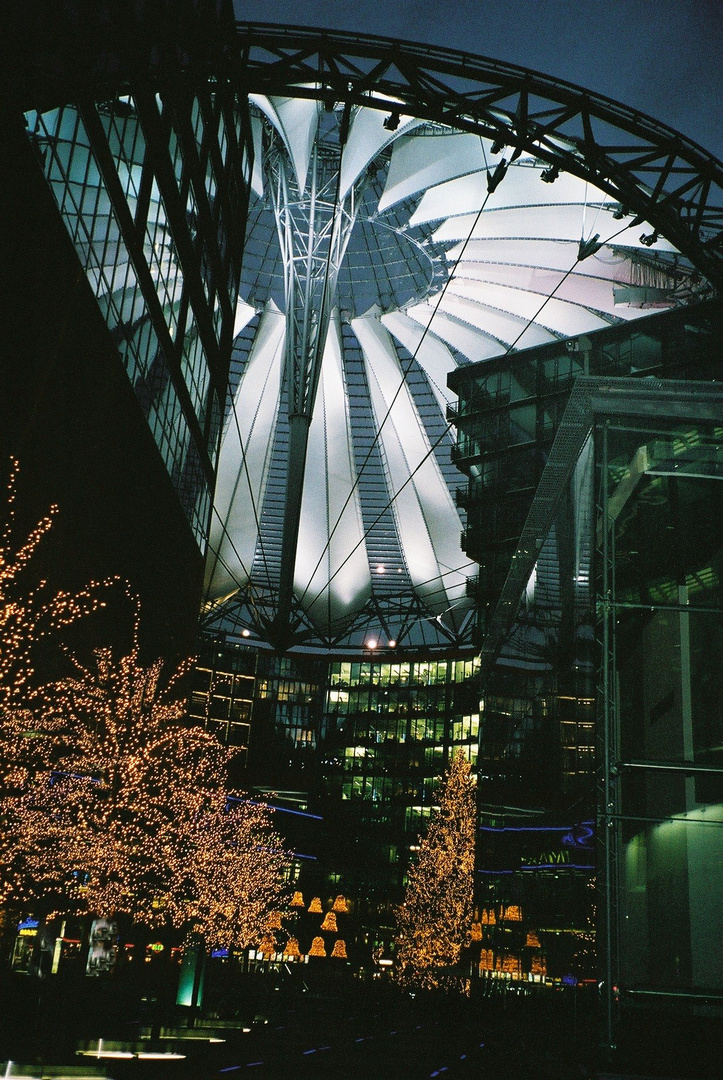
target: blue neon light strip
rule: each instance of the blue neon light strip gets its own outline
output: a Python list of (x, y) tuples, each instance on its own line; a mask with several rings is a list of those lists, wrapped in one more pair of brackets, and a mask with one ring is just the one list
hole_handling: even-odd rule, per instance
[(227, 796), (226, 803), (235, 802), (245, 802), (255, 806), (266, 806), (270, 809), (298, 816), (301, 816), (317, 820), (323, 820), (323, 816), (272, 804), (256, 800), (244, 799), (232, 796)]
[(55, 769), (51, 771), (49, 784), (52, 786), (60, 779), (65, 778), (69, 778), (83, 780), (90, 780), (93, 784), (98, 784), (101, 782), (99, 778), (89, 774), (81, 774)]
[(490, 870), (477, 870), (477, 874), (485, 874), (494, 875), (515, 873), (521, 870), (552, 870), (575, 869), (595, 871), (597, 869), (595, 865), (583, 864), (559, 863), (549, 863), (547, 864), (523, 864), (514, 869)]
[[(271, 809), (290, 814), (306, 817), (317, 820), (323, 820), (323, 816), (310, 813), (279, 806), (272, 804), (267, 804)], [(252, 805), (265, 805), (253, 802)]]
[(479, 830), (481, 831), (499, 833), (508, 832), (569, 832), (581, 826), (590, 826), (595, 823), (592, 821), (583, 821), (575, 825), (557, 826), (505, 826), (497, 827), (480, 825)]

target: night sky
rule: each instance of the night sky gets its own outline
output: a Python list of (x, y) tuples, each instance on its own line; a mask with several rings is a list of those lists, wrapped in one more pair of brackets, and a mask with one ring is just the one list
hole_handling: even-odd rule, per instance
[(242, 20), (322, 27), (422, 42), (467, 51), (538, 70), (608, 96), (648, 114), (678, 130), (723, 159), (723, 0), (461, 0), (235, 0), (237, 16)]

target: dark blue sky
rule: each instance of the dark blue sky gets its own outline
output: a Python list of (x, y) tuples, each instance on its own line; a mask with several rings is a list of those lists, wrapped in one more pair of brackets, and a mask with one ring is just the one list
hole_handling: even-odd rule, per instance
[(539, 70), (614, 98), (680, 130), (723, 159), (723, 0), (482, 0), (234, 0), (239, 19), (364, 32), (461, 49)]

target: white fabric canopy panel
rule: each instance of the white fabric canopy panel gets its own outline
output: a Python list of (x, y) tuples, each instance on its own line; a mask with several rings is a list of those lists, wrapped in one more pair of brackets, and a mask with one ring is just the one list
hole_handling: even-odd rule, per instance
[(294, 583), (297, 595), (308, 602), (308, 609), (313, 620), (327, 630), (363, 606), (371, 595), (371, 579), (354, 466), (347, 396), (343, 370), (341, 332), (337, 313), (335, 313), (328, 334), (316, 407), (310, 429), (307, 465), (309, 480), (304, 487)]
[(285, 317), (270, 301), (260, 320), (244, 376), (238, 386), (220, 450), (214, 508), (209, 540), (210, 556), (207, 565), (207, 592), (215, 599), (248, 584), (259, 537), (259, 513), (269, 466), (271, 448), (278, 418), (285, 328)]
[(352, 327), (361, 345), (365, 361), (372, 404), (385, 456), (398, 527), (413, 583), (419, 594), (427, 598), (431, 610), (438, 613), (446, 610), (451, 601), (464, 595), (466, 575), (459, 568), (468, 563), (460, 545), (461, 523), (447, 486), (441, 474), (410, 392), (406, 384), (396, 351), (376, 311), (352, 322)]

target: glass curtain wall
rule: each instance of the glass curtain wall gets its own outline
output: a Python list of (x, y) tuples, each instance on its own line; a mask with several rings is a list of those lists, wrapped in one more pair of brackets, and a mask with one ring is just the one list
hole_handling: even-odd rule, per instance
[[(551, 834), (563, 819), (549, 820), (549, 810), (597, 804), (598, 859), (593, 859), (592, 826), (579, 832), (589, 871), (597, 864), (597, 951), (609, 1046), (615, 1043), (620, 1006), (655, 1008), (662, 1001), (723, 1002), (723, 920), (719, 899), (723, 892), (723, 693), (719, 674), (723, 653), (723, 395), (717, 383), (587, 377), (577, 381), (561, 423), (498, 604), (490, 620), (483, 652), (483, 720), (480, 733), (481, 867), (497, 890), (494, 899), (518, 902), (531, 911), (531, 838)], [(515, 883), (528, 880), (528, 901)]]
[(329, 665), (320, 767), (326, 817), (333, 811), (338, 839), (330, 841), (330, 858), (347, 893), (358, 898), (360, 923), (371, 928), (378, 943), (388, 943), (394, 932), (393, 904), (400, 902), (406, 871), (434, 806), (436, 790), (450, 757), (460, 748), (476, 770), (479, 723), (479, 661), (477, 657), (405, 660), (331, 661)]
[(603, 645), (600, 715), (602, 721), (605, 834), (610, 840), (604, 849), (607, 893), (608, 979), (630, 996), (713, 994), (723, 1000), (723, 716), (723, 695), (720, 676), (723, 654), (723, 399), (689, 409), (685, 418), (647, 416), (598, 418), (595, 426), (598, 496), (596, 532), (598, 633)]
[(651, 315), (635, 324), (605, 328), (582, 336), (459, 368), (449, 378), (449, 385), (459, 398), (459, 404), (447, 414), (458, 430), (452, 459), (469, 480), (456, 492), (457, 503), (467, 510), (467, 526), (463, 536), (463, 550), (480, 565), (478, 580), (469, 584), (483, 608), (491, 611), (499, 596), (554, 439), (576, 379), (588, 375), (704, 380), (721, 378), (721, 322), (719, 305), (706, 301), (682, 310)]
[(145, 90), (97, 104), (70, 104), (42, 113), (26, 113), (26, 128), (86, 277), (113, 338), (128, 376), (201, 551), (205, 549), (224, 403), (240, 263), (250, 165), (245, 117), (228, 91), (205, 87), (188, 97), (176, 93), (168, 101)]

